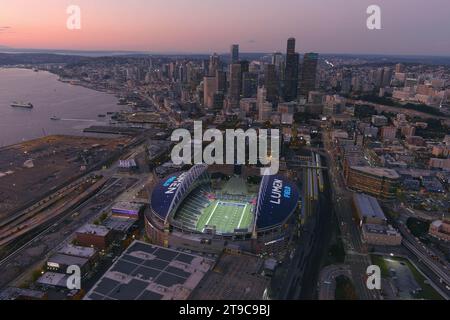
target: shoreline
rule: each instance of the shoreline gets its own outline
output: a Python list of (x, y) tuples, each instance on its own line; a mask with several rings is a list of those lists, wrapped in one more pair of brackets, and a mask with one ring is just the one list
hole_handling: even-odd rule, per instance
[[(124, 109), (118, 104), (118, 92), (111, 90), (100, 88), (87, 82), (71, 83), (62, 80), (58, 74), (49, 70), (39, 69), (38, 67), (19, 65), (13, 66), (0, 66), (0, 70), (12, 70), (34, 72), (38, 72), (47, 73), (55, 76), (54, 80), (60, 83), (81, 87), (95, 92), (114, 96), (114, 100), (111, 104), (111, 108), (118, 108), (113, 112), (120, 112)], [(0, 150), (4, 150), (7, 148), (14, 147), (23, 143), (41, 139), (52, 136), (68, 136), (87, 137), (111, 139), (119, 135), (114, 135), (85, 132), (84, 129), (75, 129), (71, 132), (53, 132), (53, 131), (44, 135), (40, 134), (26, 139), (15, 139), (11, 135), (11, 142), (6, 141), (0, 145)], [(100, 110), (97, 112), (106, 114), (107, 110)]]

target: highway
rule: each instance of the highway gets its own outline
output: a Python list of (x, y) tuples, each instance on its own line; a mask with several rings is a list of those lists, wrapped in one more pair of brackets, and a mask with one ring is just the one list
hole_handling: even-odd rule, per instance
[[(152, 137), (157, 130), (149, 130), (134, 139), (122, 150), (118, 150), (108, 161), (103, 161), (95, 166), (89, 173), (102, 175), (107, 181), (104, 187), (100, 190), (56, 217), (44, 223), (31, 232), (12, 244), (7, 248), (10, 253), (0, 261), (0, 272), (2, 276), (0, 280), (0, 288), (9, 285), (19, 285), (28, 278), (34, 269), (42, 267), (42, 263), (62, 244), (66, 243), (72, 238), (75, 231), (84, 224), (94, 221), (105, 211), (109, 210), (112, 205), (119, 195), (128, 190), (128, 195), (136, 190), (141, 189), (144, 184), (148, 182), (148, 175), (139, 175), (134, 177), (127, 175), (116, 174), (118, 166), (117, 160), (107, 170), (102, 168), (109, 161), (116, 160), (120, 156), (133, 154), (138, 150), (143, 150), (142, 146), (148, 137)], [(46, 196), (59, 197), (61, 190), (56, 190)]]
[(442, 263), (435, 260), (431, 257), (431, 251), (425, 247), (422, 243), (413, 236), (404, 224), (400, 224), (398, 228), (401, 233), (403, 237), (402, 245), (422, 264), (426, 266), (427, 269), (431, 271), (431, 274), (427, 272), (427, 276), (433, 281), (436, 286), (438, 286), (445, 295), (448, 300), (450, 294), (450, 290), (448, 290), (448, 286), (450, 286), (450, 265), (445, 261)]
[[(111, 200), (137, 182), (134, 178), (126, 180), (113, 178), (102, 190), (77, 206), (73, 209), (68, 211), (57, 219), (42, 227), (43, 229), (34, 234), (32, 238), (18, 248), (4, 259), (0, 261), (0, 271), (3, 275), (0, 279), (0, 288), (6, 286), (12, 282), (17, 278), (21, 279), (29, 273), (47, 258), (57, 248), (68, 240), (76, 230), (84, 224), (94, 220), (106, 209), (114, 203)], [(80, 214), (75, 218), (74, 213)], [(21, 283), (13, 283), (18, 286)]]

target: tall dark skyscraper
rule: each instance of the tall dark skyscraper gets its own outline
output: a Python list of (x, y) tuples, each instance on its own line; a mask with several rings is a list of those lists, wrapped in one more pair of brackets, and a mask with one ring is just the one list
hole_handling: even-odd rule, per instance
[(295, 54), (296, 40), (295, 38), (289, 38), (287, 44), (287, 55), (291, 54)]
[(287, 43), (286, 66), (285, 74), (284, 97), (285, 101), (291, 101), (296, 99), (298, 95), (299, 70), (299, 54), (295, 52), (295, 38), (290, 38)]
[(241, 90), (242, 87), (241, 82), (242, 77), (241, 74), (241, 64), (237, 63), (238, 64), (231, 64), (230, 67), (230, 77), (229, 96), (232, 108), (240, 106), (239, 105)]
[[(244, 74), (249, 72), (249, 70), (250, 62), (247, 60), (242, 60), (238, 62), (241, 66), (241, 85), (243, 85), (243, 78)], [(241, 86), (241, 94), (243, 89)]]
[(249, 72), (249, 68), (250, 62), (247, 60), (243, 60), (238, 62), (241, 66), (241, 71), (242, 73), (247, 72)]
[(277, 78), (276, 69), (274, 64), (267, 64), (266, 66), (265, 64), (264, 77), (264, 85), (267, 91), (267, 101), (274, 103), (275, 103), (278, 97)]
[(217, 70), (216, 73), (216, 77), (217, 87), (217, 91), (224, 93), (226, 92), (226, 72), (221, 70)]
[(314, 91), (316, 86), (316, 79), (318, 60), (318, 53), (305, 53), (303, 60), (302, 73), (300, 84), (300, 94), (307, 98), (310, 91)]
[(255, 96), (257, 92), (258, 82), (258, 75), (254, 73), (246, 72), (243, 73), (242, 88), (242, 96), (245, 98), (249, 98)]
[(239, 62), (239, 45), (235, 44), (234, 43), (231, 47), (231, 64), (234, 64)]

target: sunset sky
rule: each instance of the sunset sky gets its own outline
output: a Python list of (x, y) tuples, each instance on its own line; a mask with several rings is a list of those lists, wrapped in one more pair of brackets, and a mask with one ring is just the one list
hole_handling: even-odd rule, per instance
[[(298, 52), (313, 51), (324, 53), (372, 53), (450, 55), (450, 0), (227, 0), (36, 0), (0, 0), (0, 46), (20, 48), (95, 50), (128, 50), (132, 51), (200, 53), (227, 52), (231, 43), (239, 43), (243, 52), (260, 52), (285, 51), (286, 39), (293, 36), (297, 38), (297, 48)], [(366, 27), (366, 8), (373, 3), (382, 8), (382, 30), (369, 31)], [(80, 6), (82, 30), (71, 31), (66, 28), (67, 7), (72, 4)]]

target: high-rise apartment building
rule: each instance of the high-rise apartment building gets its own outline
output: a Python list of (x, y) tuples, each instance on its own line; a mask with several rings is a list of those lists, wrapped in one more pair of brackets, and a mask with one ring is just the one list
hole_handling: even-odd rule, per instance
[(278, 84), (276, 71), (275, 66), (274, 64), (267, 64), (265, 65), (264, 76), (264, 85), (267, 91), (267, 100), (270, 102), (274, 103), (277, 101), (278, 97), (278, 89), (277, 84)]
[(316, 87), (316, 80), (318, 60), (318, 53), (306, 53), (303, 58), (302, 75), (300, 85), (300, 94), (305, 97), (308, 97), (310, 91), (314, 91)]
[(243, 72), (242, 89), (242, 96), (245, 98), (250, 98), (255, 96), (257, 92), (258, 84), (258, 76), (256, 73), (246, 72), (244, 74)]
[(217, 84), (216, 83), (217, 90), (218, 92), (225, 93), (226, 91), (226, 72), (221, 70), (217, 70), (216, 73), (215, 77)]
[(204, 106), (207, 108), (213, 108), (214, 104), (214, 95), (216, 94), (217, 90), (217, 84), (216, 77), (204, 77), (203, 83), (204, 87)]
[(237, 63), (238, 64), (231, 64), (230, 67), (230, 79), (229, 94), (229, 98), (231, 105), (232, 108), (239, 107), (239, 103), (241, 92), (242, 85), (241, 84), (241, 64)]
[(237, 44), (233, 44), (231, 47), (231, 64), (235, 64), (239, 62), (239, 45)]
[(298, 95), (299, 63), (299, 54), (295, 52), (295, 39), (291, 37), (288, 41), (287, 46), (286, 63), (285, 70), (284, 93), (284, 97), (285, 101), (291, 101), (296, 99)]

